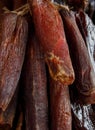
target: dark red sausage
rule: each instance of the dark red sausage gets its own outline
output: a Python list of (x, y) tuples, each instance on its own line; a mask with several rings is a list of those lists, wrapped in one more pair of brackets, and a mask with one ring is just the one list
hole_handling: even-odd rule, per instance
[[(92, 65), (91, 62), (88, 51), (83, 38), (80, 32), (76, 23), (75, 18), (73, 14), (74, 13), (69, 12), (66, 10), (62, 10), (61, 13), (63, 20), (64, 25), (67, 38), (70, 51), (72, 61), (75, 72), (75, 83), (79, 93), (84, 97), (82, 100), (83, 101), (85, 101), (85, 103), (95, 103), (95, 73)], [(88, 100), (85, 99), (89, 98), (88, 99)]]
[[(19, 89), (19, 86), (17, 88), (7, 108), (5, 111), (3, 111), (0, 109), (0, 128), (4, 129), (4, 130), (7, 130), (7, 127), (8, 129), (11, 129), (13, 124), (13, 121), (15, 116), (15, 112), (16, 112), (16, 106), (17, 106), (18, 90)], [(6, 128), (6, 129), (5, 128)], [(1, 130), (1, 129), (0, 130)]]
[(55, 81), (51, 79), (50, 82), (50, 118), (51, 116), (50, 120), (51, 118), (50, 124), (51, 122), (51, 130), (72, 130), (72, 122), (71, 109), (70, 102), (69, 93), (69, 89), (68, 87), (64, 87), (63, 84), (57, 81)]
[(64, 32), (63, 25), (61, 18), (56, 8), (47, 0), (27, 0), (29, 1), (30, 9), (32, 13), (34, 23), (36, 32), (36, 34), (39, 40), (41, 45), (43, 48), (45, 54), (46, 62), (48, 66), (51, 77), (56, 81), (60, 81), (61, 82), (65, 85), (72, 84), (72, 83), (74, 80), (74, 72), (72, 66), (70, 57), (68, 47), (65, 36)]
[(22, 81), (24, 86), (25, 94), (24, 96), (25, 100), (25, 111), (26, 126), (26, 130), (39, 130), (37, 129), (44, 130), (48, 130), (48, 107), (47, 90), (47, 80), (46, 76), (45, 63), (43, 55), (41, 49), (39, 45), (39, 43), (34, 35), (35, 34), (31, 34), (30, 38), (29, 39), (28, 46), (27, 48), (25, 61), (23, 73), (23, 77), (24, 81)]

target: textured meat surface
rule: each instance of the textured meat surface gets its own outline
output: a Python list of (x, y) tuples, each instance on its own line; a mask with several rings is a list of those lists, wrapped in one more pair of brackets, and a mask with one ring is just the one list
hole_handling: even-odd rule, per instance
[(26, 130), (48, 130), (48, 108), (47, 91), (47, 82), (46, 75), (45, 64), (44, 60), (43, 55), (41, 52), (41, 47), (40, 49), (39, 43), (36, 39), (34, 35), (32, 34), (29, 39), (30, 39), (28, 43), (28, 47), (27, 48), (25, 62), (23, 74), (24, 78), (25, 94), (25, 106), (26, 111), (25, 115), (26, 123)]
[(73, 87), (70, 87), (71, 104), (72, 116), (72, 122), (75, 129), (76, 130), (95, 130), (95, 122), (94, 120), (95, 116), (95, 112), (91, 104), (87, 105), (83, 105), (81, 102), (80, 97), (79, 97), (76, 89), (75, 88), (74, 90), (75, 86), (71, 86)]
[(50, 121), (51, 125), (51, 130), (72, 130), (72, 122), (71, 109), (70, 102), (69, 91), (68, 87), (64, 87), (63, 84), (57, 81), (55, 81), (51, 79), (50, 82), (50, 111), (51, 123)]
[[(88, 15), (81, 10), (79, 12), (75, 14), (76, 18), (76, 21), (82, 35), (85, 41), (85, 44), (87, 48), (90, 59), (92, 66), (93, 69), (93, 73), (95, 73), (95, 36), (94, 38), (95, 30), (95, 26), (92, 22), (92, 21), (88, 16)], [(95, 92), (93, 89), (93, 94), (88, 96), (85, 100), (85, 102), (89, 102), (93, 103)], [(94, 80), (93, 77), (94, 77), (93, 75), (92, 80)]]
[(15, 91), (16, 87), (17, 86), (20, 75), (23, 62), (24, 58), (25, 50), (26, 46), (27, 32), (27, 22), (20, 16), (16, 16), (18, 15), (10, 13), (8, 14), (3, 15), (1, 20), (0, 23), (1, 24), (0, 29), (1, 33), (0, 34), (0, 109), (1, 107), (4, 111), (6, 109)]
[(79, 93), (80, 93), (86, 96), (91, 96), (93, 100), (90, 102), (87, 103), (95, 103), (95, 75), (90, 59), (87, 48), (84, 41), (82, 36), (77, 26), (74, 18), (72, 14), (72, 13), (69, 12), (65, 10), (64, 9), (61, 13), (63, 20), (65, 29), (68, 42), (71, 56), (72, 61), (75, 72), (75, 83)]
[(68, 47), (65, 36), (64, 32), (63, 25), (61, 18), (58, 12), (55, 8), (49, 1), (41, 0), (29, 0), (30, 10), (31, 8), (34, 23), (36, 32), (36, 34), (39, 40), (41, 45), (43, 48), (45, 55), (47, 64), (48, 64), (50, 74), (54, 80), (59, 81), (66, 85), (71, 84), (74, 80), (74, 72), (72, 66), (70, 57)]
[[(76, 15), (76, 19), (79, 19), (80, 21), (80, 25), (79, 22), (77, 23), (80, 30), (81, 29), (81, 34), (85, 33), (84, 34), (84, 38), (86, 42), (86, 46), (90, 57), (90, 59), (95, 73), (95, 35), (94, 37), (95, 33), (95, 26), (92, 21), (87, 14), (82, 11), (79, 11)], [(80, 26), (81, 24), (81, 27)]]
[(0, 125), (3, 130), (5, 126), (6, 130), (8, 125), (8, 128), (11, 128), (12, 126), (12, 125), (15, 115), (17, 103), (18, 93), (19, 86), (18, 85), (14, 95), (13, 96), (6, 110), (4, 111), (3, 112), (0, 108)]

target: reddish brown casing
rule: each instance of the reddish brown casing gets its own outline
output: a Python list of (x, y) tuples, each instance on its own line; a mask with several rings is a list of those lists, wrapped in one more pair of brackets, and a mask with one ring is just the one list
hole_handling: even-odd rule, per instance
[(25, 94), (24, 96), (25, 100), (25, 111), (26, 126), (26, 130), (39, 130), (37, 129), (44, 130), (48, 130), (48, 107), (47, 90), (47, 80), (46, 76), (45, 63), (43, 55), (40, 48), (39, 43), (34, 35), (35, 34), (31, 34), (29, 38), (28, 46), (27, 46), (25, 62), (23, 72), (23, 77), (24, 81), (22, 81), (24, 86)]
[(50, 120), (51, 126), (51, 130), (72, 130), (72, 120), (71, 111), (70, 100), (69, 93), (69, 89), (68, 87), (64, 87), (63, 84), (57, 81), (55, 81), (51, 79), (50, 82), (50, 112), (51, 122)]
[(32, 13), (34, 23), (36, 32), (36, 34), (39, 40), (41, 45), (43, 48), (45, 54), (46, 62), (48, 66), (51, 77), (56, 81), (60, 81), (61, 82), (65, 85), (72, 84), (72, 83), (74, 80), (74, 72), (72, 66), (70, 57), (68, 47), (65, 36), (64, 32), (63, 25), (61, 18), (56, 8), (47, 0), (27, 0), (29, 1), (30, 9)]
[[(64, 25), (67, 38), (70, 51), (72, 61), (75, 72), (75, 87), (76, 85), (78, 92), (85, 98), (82, 98), (82, 101), (88, 104), (95, 103), (95, 73), (92, 65), (91, 62), (88, 51), (83, 38), (80, 32), (76, 23), (75, 18), (73, 14), (73, 13), (70, 12), (66, 10), (62, 10), (61, 13), (63, 20)], [(85, 99), (89, 98), (88, 99), (88, 100)]]
[[(84, 11), (80, 10), (79, 12), (75, 13), (76, 21), (79, 29), (85, 41), (85, 42), (88, 52), (92, 66), (93, 70), (93, 73), (95, 73), (95, 36), (94, 38), (95, 30), (95, 26), (92, 21)], [(93, 98), (94, 95), (95, 94), (91, 95), (89, 95), (89, 96), (85, 98), (85, 102), (89, 102), (93, 103), (94, 97)], [(93, 94), (94, 92), (95, 93), (94, 89), (93, 90)], [(83, 98), (82, 94), (81, 97), (82, 98)]]
[(22, 66), (24, 58), (25, 51), (27, 38), (28, 28), (26, 20), (22, 17), (21, 16), (17, 16), (17, 14), (11, 13), (7, 13), (3, 15), (0, 20), (0, 108), (2, 108), (2, 110), (5, 110), (7, 107), (12, 97), (13, 96), (17, 86), (20, 76)]
[[(13, 122), (15, 115), (17, 103), (18, 96), (18, 92), (19, 86), (17, 86), (17, 88), (12, 98), (12, 99), (9, 104), (6, 110), (4, 111), (3, 112), (0, 108), (0, 126), (2, 129), (3, 130), (3, 129), (6, 130), (7, 130), (7, 128), (9, 129), (10, 128), (11, 130)], [(6, 128), (6, 129), (5, 129), (5, 128)]]

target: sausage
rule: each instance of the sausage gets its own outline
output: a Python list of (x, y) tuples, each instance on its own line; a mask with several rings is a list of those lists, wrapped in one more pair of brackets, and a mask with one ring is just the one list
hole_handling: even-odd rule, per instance
[(20, 76), (23, 63), (24, 59), (25, 52), (27, 39), (28, 30), (28, 26), (26, 21), (23, 17), (16, 15), (18, 14), (11, 13), (7, 13), (3, 15), (0, 21), (1, 26), (0, 27), (0, 107), (3, 111), (6, 110), (7, 107), (10, 101), (13, 96), (17, 86)]
[(29, 1), (30, 9), (31, 13), (32, 11), (33, 20), (36, 32), (36, 35), (39, 40), (42, 47), (45, 55), (45, 59), (48, 66), (51, 77), (56, 81), (58, 81), (62, 82), (65, 86), (69, 84), (72, 84), (74, 80), (74, 73), (70, 57), (68, 47), (66, 40), (64, 31), (63, 26), (62, 20), (57, 10), (49, 1), (43, 0), (27, 0)]
[(95, 117), (95, 111), (94, 111), (92, 106), (91, 104), (87, 105), (83, 105), (80, 99), (80, 97), (79, 97), (75, 86), (73, 85), (74, 86), (70, 86), (70, 90), (71, 104), (72, 119), (73, 128), (74, 126), (75, 130), (95, 130), (95, 119), (94, 121)]
[(15, 115), (17, 104), (18, 94), (19, 86), (17, 86), (17, 88), (8, 106), (6, 110), (4, 111), (3, 112), (1, 108), (0, 111), (0, 127), (3, 129), (7, 128), (5, 129), (11, 129), (13, 124), (13, 122)]
[(27, 45), (26, 55), (24, 64), (23, 73), (22, 79), (24, 79), (23, 84), (24, 88), (24, 92), (25, 108), (25, 112), (26, 126), (26, 130), (33, 130), (31, 129), (39, 130), (37, 129), (44, 130), (48, 130), (48, 107), (47, 90), (47, 81), (46, 74), (45, 63), (43, 55), (41, 49), (39, 45), (39, 43), (36, 38), (35, 35), (30, 33), (29, 40), (28, 44)]
[(69, 93), (69, 89), (68, 87), (64, 87), (63, 84), (57, 81), (55, 81), (50, 78), (50, 89), (49, 87), (50, 91), (50, 116), (51, 130), (72, 130), (72, 120), (71, 111), (70, 100)]
[[(92, 21), (89, 17), (84, 11), (81, 10), (75, 14), (77, 24), (80, 31), (85, 41), (85, 44), (87, 48), (91, 63), (93, 68), (93, 72), (95, 73), (95, 39), (94, 35), (95, 31), (95, 26)], [(92, 102), (93, 101), (93, 97), (88, 97), (86, 100), (86, 102)], [(88, 101), (89, 100), (91, 101)]]
[[(81, 96), (82, 95), (84, 98), (83, 97), (82, 102), (86, 103), (87, 104), (95, 103), (95, 75), (92, 64), (91, 63), (87, 48), (85, 44), (85, 42), (80, 32), (76, 23), (75, 18), (72, 12), (67, 11), (67, 10), (64, 9), (60, 12), (63, 19), (63, 21), (65, 29), (67, 39), (68, 43), (71, 56), (73, 66), (75, 73), (75, 81), (74, 83), (77, 89)], [(85, 101), (85, 99), (87, 99), (88, 97), (88, 100)], [(92, 100), (89, 100), (90, 99)]]

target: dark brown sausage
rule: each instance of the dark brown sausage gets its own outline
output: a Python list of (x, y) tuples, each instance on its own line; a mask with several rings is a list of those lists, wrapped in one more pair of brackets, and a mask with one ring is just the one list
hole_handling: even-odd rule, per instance
[[(66, 10), (62, 10), (61, 13), (63, 20), (64, 25), (67, 39), (70, 51), (72, 61), (75, 72), (75, 83), (79, 93), (84, 97), (82, 100), (83, 101), (86, 103), (95, 103), (95, 73), (92, 65), (90, 59), (87, 48), (84, 41), (82, 36), (80, 32), (76, 23), (75, 18), (72, 13)], [(85, 101), (86, 98), (87, 98), (89, 99)], [(93, 100), (88, 100), (91, 99)]]
[(26, 20), (22, 17), (21, 16), (17, 16), (17, 14), (11, 13), (5, 13), (0, 20), (0, 54), (0, 108), (2, 108), (2, 110), (5, 110), (7, 107), (12, 97), (13, 96), (20, 77), (21, 70), (24, 58), (25, 51), (27, 38), (28, 28)]
[(47, 80), (46, 75), (45, 64), (44, 60), (39, 43), (34, 35), (35, 34), (31, 34), (31, 36), (29, 38), (28, 46), (27, 48), (25, 61), (23, 73), (24, 85), (25, 95), (24, 94), (25, 102), (25, 111), (26, 126), (26, 130), (48, 130), (48, 108), (47, 91)]
[[(92, 21), (84, 11), (80, 10), (81, 11), (77, 12), (75, 16), (76, 16), (76, 21), (80, 31), (85, 41), (85, 44), (87, 48), (90, 59), (92, 66), (94, 74), (95, 72), (95, 36), (94, 38), (95, 30), (95, 26)], [(86, 100), (85, 98), (86, 102), (93, 102), (93, 97), (91, 97), (89, 96)]]
[(6, 110), (4, 111), (3, 112), (0, 108), (0, 127), (3, 129), (7, 128), (5, 129), (10, 128), (12, 128), (13, 121), (15, 116), (16, 109), (18, 96), (18, 93), (19, 85), (16, 90), (14, 95), (13, 95), (12, 99), (9, 104)]

